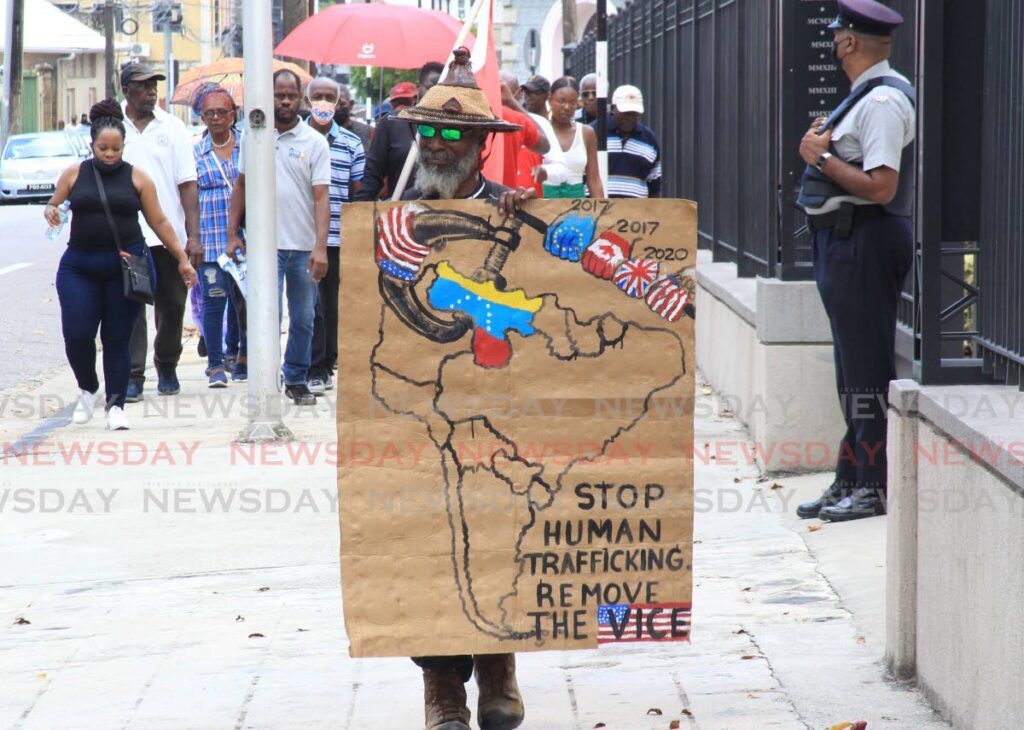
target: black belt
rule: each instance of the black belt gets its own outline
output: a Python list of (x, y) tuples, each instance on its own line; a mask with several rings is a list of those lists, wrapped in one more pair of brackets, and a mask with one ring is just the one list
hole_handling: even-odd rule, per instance
[(886, 215), (886, 211), (883, 206), (876, 204), (857, 205), (849, 202), (843, 202), (838, 209), (824, 214), (807, 216), (807, 224), (811, 231), (817, 231), (835, 227), (837, 234), (843, 237), (847, 237), (855, 224), (868, 219)]

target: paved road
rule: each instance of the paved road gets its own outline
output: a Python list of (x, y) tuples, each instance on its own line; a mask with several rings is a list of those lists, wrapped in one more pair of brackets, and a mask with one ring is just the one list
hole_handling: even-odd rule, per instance
[(0, 390), (8, 390), (32, 380), (36, 380), (43, 374), (65, 363), (60, 323), (60, 312), (54, 283), (57, 265), (67, 242), (67, 229), (59, 241), (49, 241), (44, 236), (47, 225), (42, 216), (43, 206), (18, 204), (0, 207), (0, 317), (5, 346), (0, 347)]

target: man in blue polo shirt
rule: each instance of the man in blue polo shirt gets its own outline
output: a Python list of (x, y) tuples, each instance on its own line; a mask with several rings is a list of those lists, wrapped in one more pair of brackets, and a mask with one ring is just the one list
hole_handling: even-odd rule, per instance
[[(608, 181), (606, 192), (608, 198), (660, 198), (661, 184), (661, 169), (660, 146), (654, 132), (640, 121), (644, 109), (642, 93), (636, 86), (624, 85), (617, 88), (612, 97), (612, 109), (608, 125)], [(590, 125), (596, 127), (596, 121)]]

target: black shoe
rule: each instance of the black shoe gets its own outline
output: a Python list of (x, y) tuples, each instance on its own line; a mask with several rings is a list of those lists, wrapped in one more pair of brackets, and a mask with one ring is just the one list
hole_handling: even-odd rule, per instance
[(824, 507), (818, 515), (820, 519), (833, 522), (849, 521), (886, 514), (886, 496), (884, 490), (876, 488), (867, 488), (863, 487), (857, 489), (850, 495), (845, 497), (833, 506)]
[(305, 383), (299, 384), (287, 385), (285, 389), (285, 393), (296, 405), (301, 406), (316, 405), (316, 398)]
[(833, 482), (822, 494), (820, 497), (815, 500), (799, 504), (796, 510), (797, 516), (802, 519), (809, 519), (818, 517), (821, 510), (825, 507), (830, 507), (835, 505), (844, 497), (852, 491), (838, 482)]
[(137, 381), (131, 380), (126, 388), (125, 403), (135, 403), (143, 401), (143, 383)]
[(207, 345), (206, 347), (205, 337), (201, 335), (198, 342), (197, 350), (199, 357), (205, 358), (208, 354)]
[(180, 393), (180, 385), (174, 368), (157, 368), (158, 380), (158, 391), (160, 395), (168, 396)]

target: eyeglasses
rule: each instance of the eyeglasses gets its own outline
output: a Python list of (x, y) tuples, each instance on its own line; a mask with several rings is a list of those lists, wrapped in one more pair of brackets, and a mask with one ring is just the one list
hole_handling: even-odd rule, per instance
[(210, 119), (226, 117), (233, 112), (229, 110), (223, 109), (212, 109), (202, 112), (201, 116), (205, 119)]
[(581, 93), (581, 97), (585, 99), (590, 98), (595, 98), (596, 96), (596, 91), (584, 91)]
[(420, 135), (425, 138), (434, 138), (439, 131), (443, 140), (450, 141), (461, 141), (464, 130), (453, 128), (438, 128), (424, 124), (420, 124), (417, 128)]

